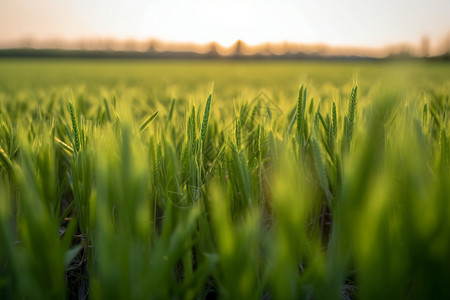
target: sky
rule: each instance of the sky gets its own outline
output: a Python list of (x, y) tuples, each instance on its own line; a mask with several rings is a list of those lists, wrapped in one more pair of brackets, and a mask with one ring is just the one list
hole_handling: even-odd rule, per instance
[(450, 0), (283, 0), (274, 1), (262, 0), (111, 0), (107, 1), (91, 0), (0, 0), (0, 47), (7, 42), (26, 38), (41, 39), (60, 39), (71, 40), (97, 38), (131, 39), (144, 40), (152, 38), (173, 42), (192, 42), (202, 44), (215, 41), (225, 46), (229, 46), (239, 39), (251, 45), (269, 42), (323, 43), (333, 46), (376, 47), (399, 43), (419, 44), (424, 35), (429, 37), (432, 45), (450, 35)]

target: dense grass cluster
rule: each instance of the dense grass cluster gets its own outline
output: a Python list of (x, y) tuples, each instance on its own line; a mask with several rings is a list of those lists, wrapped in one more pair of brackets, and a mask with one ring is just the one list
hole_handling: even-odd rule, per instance
[[(26, 298), (39, 299), (89, 297), (93, 299), (203, 299), (210, 296), (228, 299), (397, 299), (448, 298), (450, 294), (450, 128), (448, 113), (450, 81), (431, 81), (429, 77), (393, 87), (378, 77), (371, 86), (365, 78), (357, 85), (349, 77), (344, 85), (331, 79), (320, 85), (313, 79), (286, 92), (274, 92), (269, 85), (264, 91), (248, 82), (248, 89), (231, 87), (217, 98), (215, 91), (185, 85), (186, 94), (172, 97), (166, 89), (148, 98), (146, 87), (136, 82), (126, 87), (109, 81), (99, 89), (83, 88), (69, 80), (62, 82), (47, 75), (56, 88), (43, 90), (26, 81), (22, 90), (17, 80), (10, 88), (0, 85), (0, 298)], [(228, 89), (216, 83), (216, 90)], [(340, 72), (336, 65), (329, 71)]]

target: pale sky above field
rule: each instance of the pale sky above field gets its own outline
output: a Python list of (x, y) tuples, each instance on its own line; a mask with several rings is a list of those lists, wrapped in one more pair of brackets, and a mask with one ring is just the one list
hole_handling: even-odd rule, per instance
[(450, 0), (376, 0), (372, 1), (358, 0), (280, 0), (276, 1), (260, 0), (133, 0), (0, 0), (0, 46), (8, 41), (25, 38), (42, 39), (60, 39), (73, 40), (85, 38), (146, 39), (155, 38), (167, 41), (204, 43), (216, 41), (227, 47), (239, 39), (253, 45), (265, 42), (280, 42), (287, 41), (303, 43), (324, 43), (337, 46), (381, 47), (385, 45), (404, 42), (418, 44), (424, 35), (429, 36), (433, 45), (443, 40), (450, 32)]

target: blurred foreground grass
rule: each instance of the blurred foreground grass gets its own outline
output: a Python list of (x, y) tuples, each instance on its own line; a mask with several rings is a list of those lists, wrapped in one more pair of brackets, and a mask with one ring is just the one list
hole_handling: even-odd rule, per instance
[(449, 298), (450, 266), (450, 154), (448, 109), (450, 90), (450, 68), (449, 64), (248, 62), (185, 62), (14, 60), (0, 63), (0, 298), (30, 298), (37, 299), (89, 297), (95, 299), (202, 299), (208, 297), (231, 299), (398, 299)]

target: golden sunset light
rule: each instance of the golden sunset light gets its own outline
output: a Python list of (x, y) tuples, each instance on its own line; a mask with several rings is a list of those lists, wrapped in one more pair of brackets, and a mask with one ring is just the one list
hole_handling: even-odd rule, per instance
[(433, 51), (437, 51), (450, 33), (450, 2), (445, 0), (416, 1), (400, 0), (361, 1), (353, 0), (336, 1), (330, 0), (305, 0), (301, 1), (285, 0), (280, 1), (256, 0), (194, 0), (190, 1), (174, 0), (158, 0), (154, 1), (136, 0), (131, 1), (119, 0), (106, 1), (94, 0), (67, 1), (45, 0), (32, 1), (28, 0), (4, 1), (0, 1), (0, 47), (6, 47), (20, 41), (33, 39), (37, 41), (58, 40), (70, 41), (88, 39), (105, 39), (145, 41), (151, 39), (155, 39), (168, 42), (205, 44), (211, 42), (216, 42), (226, 47), (231, 45), (237, 40), (242, 40), (249, 45), (256, 45), (268, 42), (275, 43), (289, 42), (307, 44), (324, 44), (332, 46), (369, 47), (383, 47), (388, 45), (405, 43), (417, 45), (424, 36), (429, 37)]

